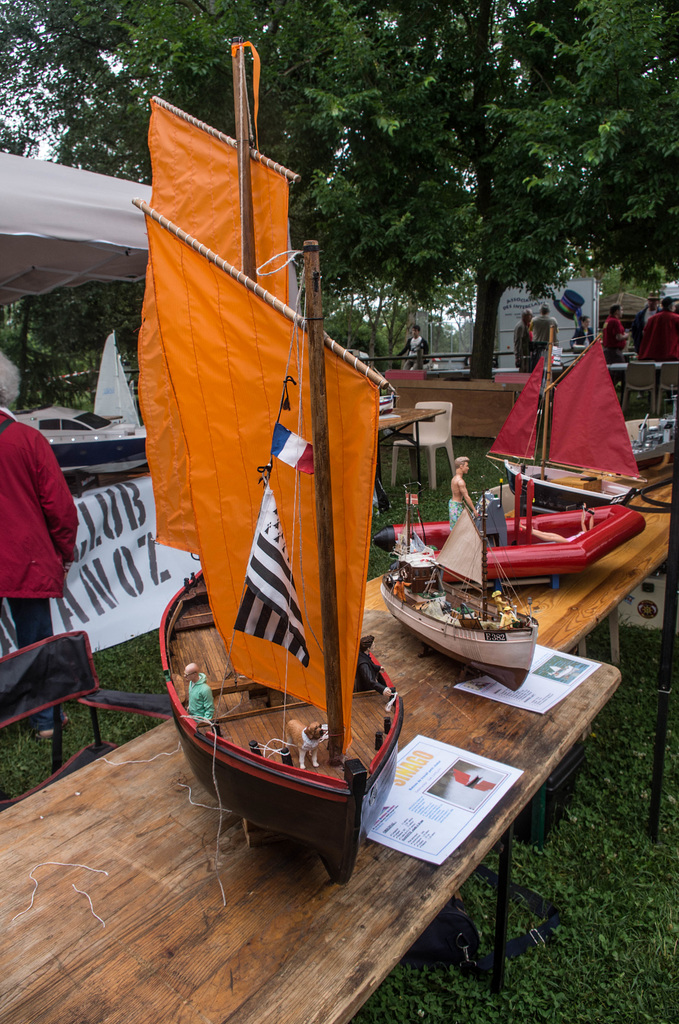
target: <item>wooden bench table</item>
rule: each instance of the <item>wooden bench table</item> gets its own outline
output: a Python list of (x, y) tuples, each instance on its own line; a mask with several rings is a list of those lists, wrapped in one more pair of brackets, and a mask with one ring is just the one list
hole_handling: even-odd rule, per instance
[[(455, 691), (456, 667), (440, 655), (419, 659), (420, 644), (406, 635), (387, 612), (368, 611), (365, 624), (404, 698), (406, 711), (403, 745), (419, 732), (523, 769), (524, 773), (496, 809), (442, 866), (436, 867), (370, 842), (362, 848), (354, 875), (345, 887), (333, 885), (318, 858), (287, 841), (249, 849), (240, 823), (227, 815), (220, 840), (220, 872), (226, 907), (214, 871), (218, 812), (189, 803), (189, 784), (195, 802), (214, 803), (195, 782), (178, 747), (173, 723), (165, 723), (114, 752), (117, 768), (101, 760), (3, 813), (0, 861), (4, 886), (0, 923), (5, 939), (0, 957), (0, 1018), (7, 1024), (62, 1024), (94, 1020), (101, 1024), (166, 1020), (184, 1024), (312, 1022), (347, 1022), (449, 898), (479, 864), (617, 688), (619, 671), (604, 665), (547, 715), (532, 714)], [(40, 861), (87, 865), (109, 875), (50, 864), (36, 869), (39, 885), (32, 908), (26, 913), (34, 886), (28, 874)], [(91, 914), (87, 898), (71, 886), (87, 892), (105, 926)]]
[[(620, 678), (618, 670), (604, 665), (549, 713), (538, 715), (455, 691), (455, 664), (437, 654), (420, 659), (421, 645), (380, 608), (379, 581), (370, 581), (364, 631), (375, 635), (375, 648), (404, 698), (406, 714), (401, 746), (420, 733), (523, 769), (523, 775), (491, 814), (442, 866), (436, 867), (370, 842), (360, 852), (355, 873), (345, 887), (331, 884), (318, 858), (287, 841), (250, 849), (238, 820), (226, 815), (220, 841), (219, 876), (225, 893), (225, 907), (214, 869), (219, 813), (190, 803), (188, 785), (196, 802), (214, 803), (195, 782), (178, 747), (174, 725), (163, 724), (116, 751), (110, 761), (122, 762), (118, 768), (101, 760), (3, 813), (0, 864), (4, 883), (0, 922), (5, 940), (0, 955), (0, 1019), (7, 1024), (70, 1024), (75, 1021), (121, 1024), (163, 1020), (184, 1024), (288, 1024), (340, 1024), (350, 1019), (439, 910), (503, 836), (511, 835), (511, 824), (614, 693)], [(533, 593), (542, 644), (569, 651), (597, 624), (616, 609), (618, 602), (666, 557), (669, 515), (650, 513), (645, 532), (583, 574), (564, 581), (561, 589), (536, 588)], [(28, 913), (33, 885), (28, 872), (46, 861), (86, 865), (109, 875), (48, 863), (34, 873), (40, 884)], [(92, 914), (86, 897), (74, 891), (73, 884), (88, 894), (105, 927)]]

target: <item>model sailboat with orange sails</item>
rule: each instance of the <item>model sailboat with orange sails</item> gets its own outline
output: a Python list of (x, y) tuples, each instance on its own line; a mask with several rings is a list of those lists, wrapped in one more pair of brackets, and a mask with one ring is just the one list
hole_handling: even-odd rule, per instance
[[(168, 608), (161, 629), (161, 645), (175, 722), (185, 754), (199, 780), (229, 809), (252, 826), (282, 835), (317, 851), (334, 882), (350, 878), (360, 844), (384, 804), (394, 777), (403, 709), (398, 697), (353, 692), (364, 606), (376, 461), (380, 377), (323, 335), (318, 244), (305, 242), (306, 320), (290, 306), (286, 255), (273, 262), (284, 269), (259, 284), (257, 268), (286, 251), (289, 171), (260, 156), (249, 144), (242, 41), (233, 46), (238, 139), (232, 140), (159, 100), (154, 100), (149, 137), (154, 171), (152, 205), (138, 204), (147, 215), (150, 262), (140, 348), (141, 396), (157, 510), (158, 540), (197, 553), (204, 577), (189, 580)], [(197, 662), (214, 692), (215, 718), (202, 722), (188, 712), (182, 674), (186, 662)], [(304, 726), (327, 725), (327, 751), (321, 742), (317, 769), (286, 744), (292, 719)], [(313, 448), (313, 473), (297, 471), (298, 455)]]
[(592, 344), (554, 383), (551, 378), (551, 342), (547, 358), (540, 359), (489, 451), (490, 456), (506, 456), (505, 467), (512, 492), (519, 476), (534, 480), (534, 508), (547, 512), (580, 509), (584, 500), (589, 507), (625, 502), (635, 493), (640, 477), (622, 411), (599, 343)]

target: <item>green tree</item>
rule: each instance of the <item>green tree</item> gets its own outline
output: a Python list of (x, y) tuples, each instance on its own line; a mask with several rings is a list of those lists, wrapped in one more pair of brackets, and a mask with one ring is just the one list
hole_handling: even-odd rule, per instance
[(549, 203), (565, 189), (572, 198), (564, 214), (570, 237), (598, 268), (620, 267), (622, 280), (647, 282), (657, 287), (663, 277), (675, 277), (679, 271), (679, 250), (675, 242), (679, 228), (679, 194), (676, 181), (677, 141), (676, 127), (679, 110), (679, 13), (675, 2), (646, 4), (636, 0), (585, 0), (577, 6), (584, 30), (576, 40), (564, 40), (550, 25), (534, 25), (535, 38), (548, 40), (565, 64), (551, 94), (531, 117), (514, 124), (530, 138), (540, 172), (535, 174), (534, 187)]
[[(263, 67), (259, 129), (260, 147), (304, 176), (290, 198), (293, 244), (307, 237), (321, 237), (326, 282), (339, 293), (392, 290), (420, 309), (434, 304), (442, 289), (473, 276), (476, 298), (472, 376), (490, 375), (498, 300), (506, 287), (524, 283), (534, 292), (561, 281), (575, 265), (620, 263), (631, 248), (646, 249), (652, 263), (673, 244), (674, 213), (660, 223), (658, 194), (672, 211), (670, 172), (673, 160), (675, 16), (667, 7), (642, 8), (640, 0), (554, 1), (455, 0), (450, 4), (394, 0), (385, 8), (363, 0), (277, 0), (17, 0), (0, 18), (0, 110), (4, 111), (3, 138), (20, 151), (34, 151), (42, 132), (52, 139), (59, 159), (95, 169), (142, 175), (148, 171), (145, 137), (148, 97), (155, 91), (218, 127), (232, 132), (230, 39), (237, 33), (251, 39), (261, 52)], [(619, 147), (632, 143), (635, 108), (647, 116), (630, 159)], [(640, 223), (648, 229), (646, 244), (634, 245)]]

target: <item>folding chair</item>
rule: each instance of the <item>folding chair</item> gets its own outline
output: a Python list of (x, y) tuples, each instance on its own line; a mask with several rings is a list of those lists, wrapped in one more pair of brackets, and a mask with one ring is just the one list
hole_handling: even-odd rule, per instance
[(52, 774), (31, 790), (13, 798), (2, 795), (0, 811), (116, 748), (116, 744), (102, 742), (96, 710), (91, 708), (93, 743), (79, 751), (63, 764), (62, 728), (60, 706), (98, 691), (98, 681), (93, 663), (87, 634), (81, 631), (57, 635), (11, 653), (0, 659), (0, 729), (42, 710), (53, 707)]
[[(57, 635), (11, 653), (0, 659), (0, 729), (44, 709), (53, 707), (52, 774), (31, 790), (11, 799), (0, 790), (0, 811), (115, 749), (117, 745), (101, 740), (97, 709), (113, 710), (135, 713), (162, 719), (172, 717), (169, 695), (131, 693), (112, 690), (101, 690), (94, 666), (88, 636), (83, 630)], [(60, 705), (76, 700), (89, 707), (94, 741), (73, 755), (64, 764)]]

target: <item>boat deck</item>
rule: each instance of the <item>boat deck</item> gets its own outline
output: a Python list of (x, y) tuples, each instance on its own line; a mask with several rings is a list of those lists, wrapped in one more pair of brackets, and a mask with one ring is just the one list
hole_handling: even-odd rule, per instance
[[(290, 698), (285, 702), (284, 696), (242, 677), (235, 683), (226, 649), (215, 627), (203, 583), (197, 586), (195, 597), (178, 609), (178, 614), (170, 623), (167, 650), (173, 681), (179, 697), (186, 706), (186, 689), (183, 678), (183, 669), (189, 662), (196, 662), (206, 675), (213, 691), (216, 715), (223, 737), (248, 750), (250, 740), (256, 740), (262, 751), (271, 743), (276, 751), (285, 741), (286, 720), (296, 719), (305, 725), (324, 720), (323, 713), (313, 706)], [(352, 740), (346, 756), (358, 758), (368, 767), (376, 752), (376, 733), (383, 730), (387, 699), (376, 692), (354, 694), (352, 714)], [(327, 744), (323, 742), (318, 749), (319, 769), (314, 769), (308, 756), (305, 763), (306, 770), (344, 779), (344, 768), (329, 766)], [(293, 763), (297, 765), (297, 758), (293, 751)]]

